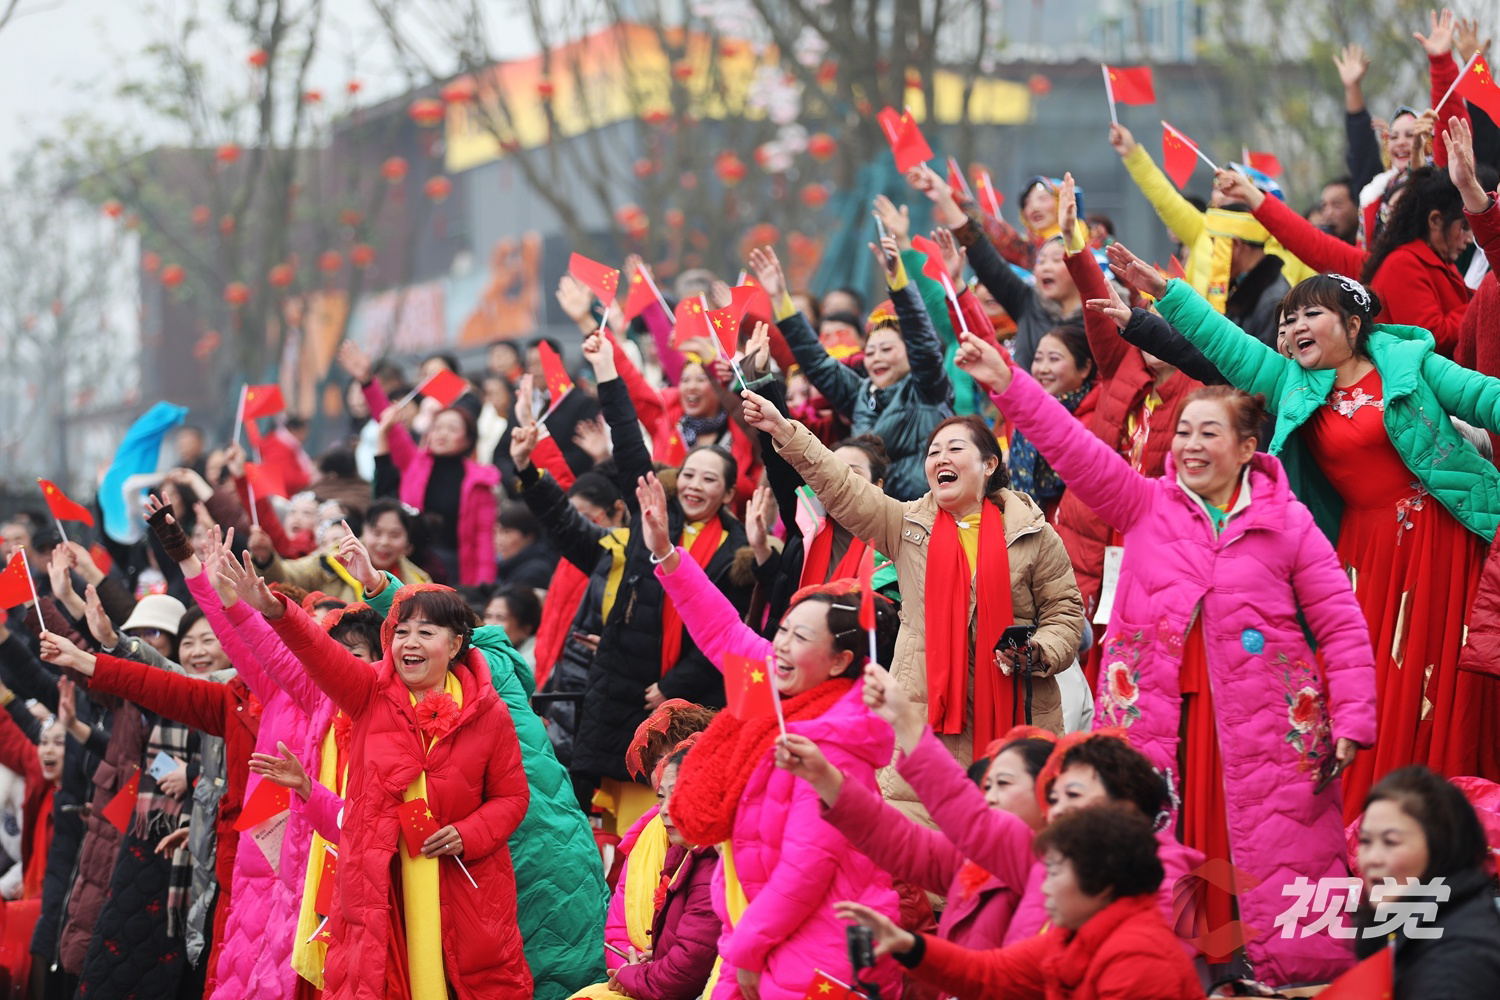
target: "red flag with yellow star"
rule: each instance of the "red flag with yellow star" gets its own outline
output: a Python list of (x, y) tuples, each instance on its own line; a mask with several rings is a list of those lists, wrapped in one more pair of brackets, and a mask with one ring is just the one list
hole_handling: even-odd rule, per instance
[(18, 549), (0, 574), (0, 608), (7, 609), (15, 608), (35, 599), (35, 595), (23, 552)]
[(1183, 187), (1191, 177), (1198, 161), (1197, 146), (1192, 140), (1175, 128), (1163, 122), (1163, 169), (1179, 189)]
[(85, 507), (70, 499), (53, 482), (43, 479), (38, 479), (38, 483), (42, 490), (47, 505), (53, 517), (59, 521), (77, 521), (93, 527), (95, 523), (92, 513)]
[(933, 151), (910, 113), (903, 111), (894, 122), (893, 131), (889, 116), (882, 118), (883, 128), (886, 128), (896, 166), (898, 170), (904, 173), (913, 167), (924, 164), (934, 157)]
[(440, 828), (425, 798), (417, 798), (403, 803), (398, 810), (402, 833), (409, 857), (415, 858), (420, 857), (423, 843)]
[(1475, 59), (1473, 66), (1463, 74), (1456, 87), (1456, 93), (1481, 109), (1493, 120), (1500, 121), (1500, 88), (1496, 84), (1492, 76), (1485, 57), (1481, 55)]
[(568, 270), (570, 275), (590, 288), (603, 304), (607, 305), (614, 300), (618, 286), (620, 272), (575, 252), (570, 255)]
[(551, 407), (555, 407), (562, 398), (575, 387), (561, 358), (546, 341), (539, 341), (537, 345), (539, 356), (545, 376), (545, 381)]
[(1117, 104), (1132, 105), (1145, 105), (1155, 103), (1154, 82), (1151, 68), (1147, 66), (1126, 68), (1105, 66), (1112, 98)]
[(707, 319), (706, 312), (699, 296), (690, 296), (677, 304), (675, 319), (675, 326), (671, 340), (672, 346), (679, 349), (689, 340), (712, 337), (713, 333)]
[(123, 833), (128, 830), (138, 800), (141, 771), (138, 767), (129, 780), (119, 789), (111, 800), (99, 811), (101, 816)]
[(246, 390), (243, 414), (243, 419), (247, 422), (257, 419), (276, 415), (285, 411), (286, 407), (281, 388), (275, 384), (249, 386)]
[(332, 914), (335, 905), (337, 877), (337, 856), (326, 844), (318, 877), (314, 908), (315, 912), (326, 917)]
[(633, 320), (657, 301), (649, 283), (645, 280), (640, 271), (636, 269), (631, 276), (626, 299), (622, 309), (623, 315), (627, 321)]
[(760, 718), (774, 718), (777, 714), (777, 694), (765, 660), (730, 653), (725, 655), (724, 668), (724, 683), (728, 711), (742, 722)]
[(827, 975), (819, 970), (815, 970), (815, 977), (805, 993), (804, 1000), (865, 1000), (864, 994)]

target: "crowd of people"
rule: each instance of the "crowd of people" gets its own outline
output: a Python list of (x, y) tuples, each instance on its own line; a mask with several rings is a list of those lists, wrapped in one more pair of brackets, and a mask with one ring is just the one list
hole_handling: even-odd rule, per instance
[[(1238, 163), (1218, 172), (1210, 205), (1182, 196), (1122, 125), (1103, 135), (1181, 246), (1176, 277), (1140, 260), (1106, 217), (1084, 216), (1071, 174), (1025, 183), (1018, 231), (924, 164), (905, 171), (906, 196), (875, 199), (881, 300), (792, 288), (771, 246), (743, 262), (767, 304), (726, 339), (662, 298), (629, 314), (570, 274), (556, 289), (582, 345), (494, 343), (477, 374), (439, 353), (412, 370), (344, 344), (348, 435), (313, 462), (302, 449), (307, 425), (285, 418), (260, 439), (260, 455), (180, 427), (173, 462), (143, 489), (136, 540), (22, 513), (0, 526), (0, 555), (35, 574), (0, 630), (1, 992), (32, 998), (462, 998), (796, 1000), (810, 996), (957, 998), (1298, 996), (1349, 973), (1400, 999), (1500, 996), (1500, 739), (1499, 359), (1484, 332), (1500, 313), (1499, 128), (1459, 98), (1375, 124), (1362, 99), (1363, 53), (1351, 46), (1336, 59), (1347, 102), (1350, 168), (1300, 214), (1272, 178)], [(1480, 46), (1476, 28), (1443, 11), (1419, 34), (1437, 102)], [(678, 301), (723, 311), (738, 295), (708, 272), (686, 272), (670, 288)], [(441, 371), (467, 382), (449, 403), (422, 389)], [(557, 379), (556, 356), (582, 354), (572, 385)], [(911, 230), (915, 204), (931, 209), (931, 243)], [(632, 256), (623, 285), (650, 271)]]

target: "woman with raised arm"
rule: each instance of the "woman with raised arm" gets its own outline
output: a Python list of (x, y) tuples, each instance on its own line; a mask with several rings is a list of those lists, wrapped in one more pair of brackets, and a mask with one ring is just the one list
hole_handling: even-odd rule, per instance
[(894, 237), (887, 237), (880, 247), (870, 246), (886, 279), (894, 313), (878, 312), (872, 315), (865, 350), (866, 378), (830, 356), (805, 318), (792, 304), (780, 264), (771, 248), (752, 249), (748, 264), (772, 299), (778, 325), (806, 377), (838, 411), (851, 419), (853, 435), (879, 435), (891, 460), (885, 490), (899, 500), (915, 499), (923, 493), (922, 457), (924, 440), (934, 427), (953, 414), (953, 388), (943, 366), (943, 348), (917, 288), (908, 274)]
[[(590, 669), (570, 768), (578, 785), (591, 789), (608, 780), (617, 796), (633, 796), (617, 814), (624, 830), (649, 807), (650, 789), (633, 783), (625, 765), (625, 753), (638, 726), (664, 699), (679, 698), (710, 706), (724, 705), (723, 679), (686, 632), (674, 601), (665, 598), (650, 571), (650, 554), (634, 529), (617, 549), (606, 544), (614, 532), (590, 521), (571, 504), (552, 478), (544, 476), (530, 461), (537, 430), (517, 427), (512, 438), (512, 454), (523, 489), (522, 498), (537, 515), (564, 559), (590, 574), (600, 564), (601, 544), (612, 549), (611, 580), (604, 597), (604, 628)], [(735, 457), (714, 445), (701, 445), (687, 454), (676, 476), (676, 495), (670, 502), (672, 531), (712, 582), (741, 612), (748, 604), (753, 580), (749, 572), (744, 526), (729, 512), (738, 475)], [(616, 480), (635, 519), (634, 480), (652, 470), (651, 455), (637, 430), (636, 412), (605, 337), (596, 333), (584, 341), (583, 354), (593, 367), (598, 383), (601, 409), (614, 435)]]
[(1500, 381), (1462, 368), (1438, 356), (1430, 334), (1418, 328), (1374, 325), (1381, 303), (1363, 284), (1342, 275), (1317, 276), (1297, 285), (1283, 303), (1290, 359), (1225, 327), (1192, 291), (1177, 280), (1169, 283), (1120, 244), (1110, 248), (1111, 263), (1127, 283), (1159, 298), (1160, 313), (1239, 387), (1265, 395), (1279, 419), (1269, 452), (1276, 455), (1294, 434), (1307, 447), (1330, 486), (1320, 496), (1317, 482), (1291, 482), (1297, 495), (1342, 510), (1337, 533), (1338, 559), (1349, 575), (1374, 647), (1378, 698), (1378, 738), (1371, 753), (1361, 755), (1344, 779), (1346, 819), (1352, 818), (1374, 778), (1416, 760), (1448, 774), (1500, 777), (1500, 746), (1482, 736), (1500, 723), (1500, 680), (1459, 669), (1467, 619), (1475, 599), (1486, 546), (1500, 521), (1500, 474), (1453, 426), (1450, 415), (1488, 429), (1500, 428)]
[[(718, 946), (723, 962), (709, 996), (717, 1000), (739, 997), (767, 1000), (798, 1000), (806, 995), (815, 968), (831, 968), (847, 954), (844, 930), (832, 913), (833, 902), (855, 898), (892, 917), (900, 912), (889, 878), (822, 819), (817, 792), (774, 765), (779, 717), (788, 731), (815, 740), (850, 779), (873, 789), (876, 769), (891, 760), (890, 729), (865, 709), (857, 677), (870, 645), (868, 632), (860, 626), (861, 595), (854, 580), (839, 581), (799, 592), (771, 641), (740, 621), (737, 609), (711, 586), (688, 552), (672, 544), (665, 491), (653, 475), (639, 483), (640, 531), (662, 586), (677, 606), (695, 641), (716, 667), (730, 673), (730, 659), (752, 661), (758, 666), (743, 682), (774, 685), (779, 713), (720, 713), (700, 736), (680, 769), (670, 818), (689, 844), (722, 844), (723, 859), (714, 900), (725, 929)], [(896, 614), (886, 599), (876, 597), (876, 632), (888, 635), (897, 627)], [(893, 997), (899, 973), (884, 962), (877, 975), (883, 992)], [(746, 671), (734, 669), (735, 683)]]
[[(1284, 907), (1281, 888), (1295, 878), (1341, 877), (1343, 866), (1339, 789), (1331, 779), (1375, 738), (1373, 654), (1352, 591), (1309, 511), (1292, 496), (1279, 462), (1255, 449), (1263, 415), (1258, 401), (1235, 389), (1198, 389), (1183, 407), (1163, 478), (1144, 478), (1111, 448), (1061, 414), (1041, 387), (976, 338), (966, 338), (959, 359), (1011, 421), (1031, 434), (1077, 495), (1125, 537), (1125, 550), (1097, 695), (1096, 724), (1121, 726), (1156, 765), (1179, 776), (1183, 843), (1249, 873), (1261, 884), (1237, 896), (1240, 918), (1252, 926), (1272, 923)], [(1297, 939), (1245, 944), (1259, 978), (1279, 984), (1330, 977), (1348, 963), (1345, 948), (1333, 937), (1298, 935)], [(1232, 918), (1230, 897), (1210, 895), (1209, 927), (1226, 926)], [(1316, 657), (1303, 634), (1304, 619), (1319, 645)]]
[[(929, 434), (925, 465), (928, 493), (907, 503), (893, 499), (838, 460), (803, 425), (787, 419), (761, 397), (747, 391), (745, 410), (748, 422), (771, 435), (777, 450), (813, 489), (830, 516), (894, 560), (902, 596), (903, 621), (890, 671), (915, 700), (926, 704), (934, 730), (965, 767), (971, 762), (975, 745), (982, 748), (1015, 725), (1028, 722), (1062, 733), (1061, 697), (1054, 675), (1073, 663), (1083, 627), (1081, 604), (1065, 548), (1032, 499), (1008, 489), (1006, 470), (993, 432), (976, 416), (948, 418)], [(913, 815), (924, 815), (913, 791), (889, 768), (881, 773), (882, 794)], [(1021, 627), (1002, 645), (1002, 635), (1014, 625)]]

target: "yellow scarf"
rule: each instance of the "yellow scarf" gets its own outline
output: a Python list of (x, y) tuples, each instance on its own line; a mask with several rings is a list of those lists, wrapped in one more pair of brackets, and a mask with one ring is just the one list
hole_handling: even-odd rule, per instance
[[(320, 989), (324, 986), (323, 974), (328, 944), (327, 928), (311, 941), (321, 919), (315, 912), (324, 855), (328, 842), (314, 831), (304, 881), (304, 887), (291, 960), (294, 971)], [(326, 787), (335, 790), (341, 797), (344, 793), (348, 770), (341, 776), (337, 771), (337, 752), (334, 728), (331, 724), (320, 745), (320, 759), (317, 780)]]
[[(412, 1000), (447, 1000), (448, 995), (443, 960), (440, 914), (440, 857), (411, 857), (398, 842), (397, 850), (400, 858), (403, 895), (403, 910)], [(448, 671), (443, 689), (461, 709), (463, 702), (462, 686), (455, 673)], [(426, 774), (420, 771), (404, 795), (404, 801), (427, 797)], [(409, 693), (412, 706), (418, 704), (414, 695)]]
[[(731, 928), (738, 923), (748, 905), (748, 900), (738, 876), (733, 856), (732, 842), (726, 840), (719, 846), (725, 886), (725, 902)], [(722, 956), (716, 959), (703, 996), (712, 996), (722, 968)]]
[(670, 843), (661, 818), (658, 814), (650, 820), (642, 830), (630, 854), (624, 896), (626, 925), (631, 944), (640, 952), (652, 947), (652, 929), (655, 913), (655, 897), (665, 859)]
[(1217, 312), (1223, 313), (1226, 306), (1230, 282), (1235, 277), (1232, 273), (1232, 243), (1235, 238), (1247, 242), (1264, 244), (1270, 240), (1270, 232), (1249, 213), (1228, 211), (1212, 207), (1204, 214), (1205, 223), (1212, 240), (1212, 248), (1209, 281), (1206, 297)]

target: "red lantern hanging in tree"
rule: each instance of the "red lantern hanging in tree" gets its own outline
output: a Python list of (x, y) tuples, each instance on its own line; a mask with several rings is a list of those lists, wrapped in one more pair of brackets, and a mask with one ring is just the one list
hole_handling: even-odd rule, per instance
[(380, 169), (382, 177), (391, 184), (397, 184), (403, 181), (407, 175), (408, 165), (404, 158), (393, 156), (383, 162)]
[(343, 259), (341, 253), (331, 250), (323, 252), (319, 257), (318, 264), (320, 270), (326, 274), (336, 272), (342, 267)]
[(1033, 96), (1039, 97), (1043, 97), (1049, 94), (1052, 88), (1052, 84), (1049, 78), (1043, 74), (1037, 73), (1029, 77), (1027, 85), (1030, 92)]
[(815, 161), (826, 162), (834, 156), (837, 150), (837, 142), (830, 134), (820, 132), (809, 137), (807, 144), (807, 152)]
[(268, 272), (267, 279), (272, 286), (278, 288), (287, 288), (294, 282), (296, 275), (294, 266), (288, 263), (281, 263), (272, 267)]
[(428, 179), (424, 185), (424, 192), (429, 199), (435, 203), (441, 203), (447, 199), (452, 191), (452, 182), (448, 177), (439, 175)]
[(747, 173), (747, 169), (745, 165), (736, 154), (730, 151), (726, 151), (719, 154), (715, 162), (715, 172), (722, 183), (731, 187), (743, 181)]
[(201, 227), (206, 226), (210, 218), (210, 210), (208, 206), (199, 204), (193, 207), (191, 211), (191, 218), (195, 227)]
[(124, 206), (118, 199), (109, 199), (103, 203), (102, 208), (104, 214), (113, 219), (119, 219), (124, 213)]
[(830, 195), (827, 187), (820, 183), (810, 183), (801, 188), (800, 197), (802, 202), (806, 207), (816, 210), (823, 208), (828, 203)]
[(174, 288), (182, 284), (185, 278), (185, 272), (183, 267), (172, 263), (161, 270), (160, 278), (161, 282), (165, 287)]
[(443, 121), (446, 112), (442, 102), (432, 98), (419, 98), (412, 102), (408, 110), (409, 117), (420, 127), (434, 127)]
[(225, 144), (218, 147), (215, 153), (215, 160), (222, 166), (226, 166), (231, 165), (239, 159), (241, 152), (241, 148), (234, 144)]
[(353, 266), (360, 269), (368, 268), (375, 261), (375, 249), (367, 243), (357, 243), (350, 249), (350, 261)]
[(147, 274), (155, 274), (161, 269), (161, 260), (160, 255), (153, 251), (148, 251), (142, 254), (141, 261), (142, 270)]
[(255, 49), (247, 56), (247, 61), (253, 68), (262, 69), (268, 65), (269, 59), (269, 54), (263, 49)]
[(249, 288), (242, 282), (233, 282), (226, 286), (223, 295), (224, 301), (233, 308), (239, 308), (248, 303), (250, 296)]
[(350, 209), (341, 212), (339, 218), (342, 225), (352, 228), (359, 226), (362, 221), (362, 213), (356, 210)]

